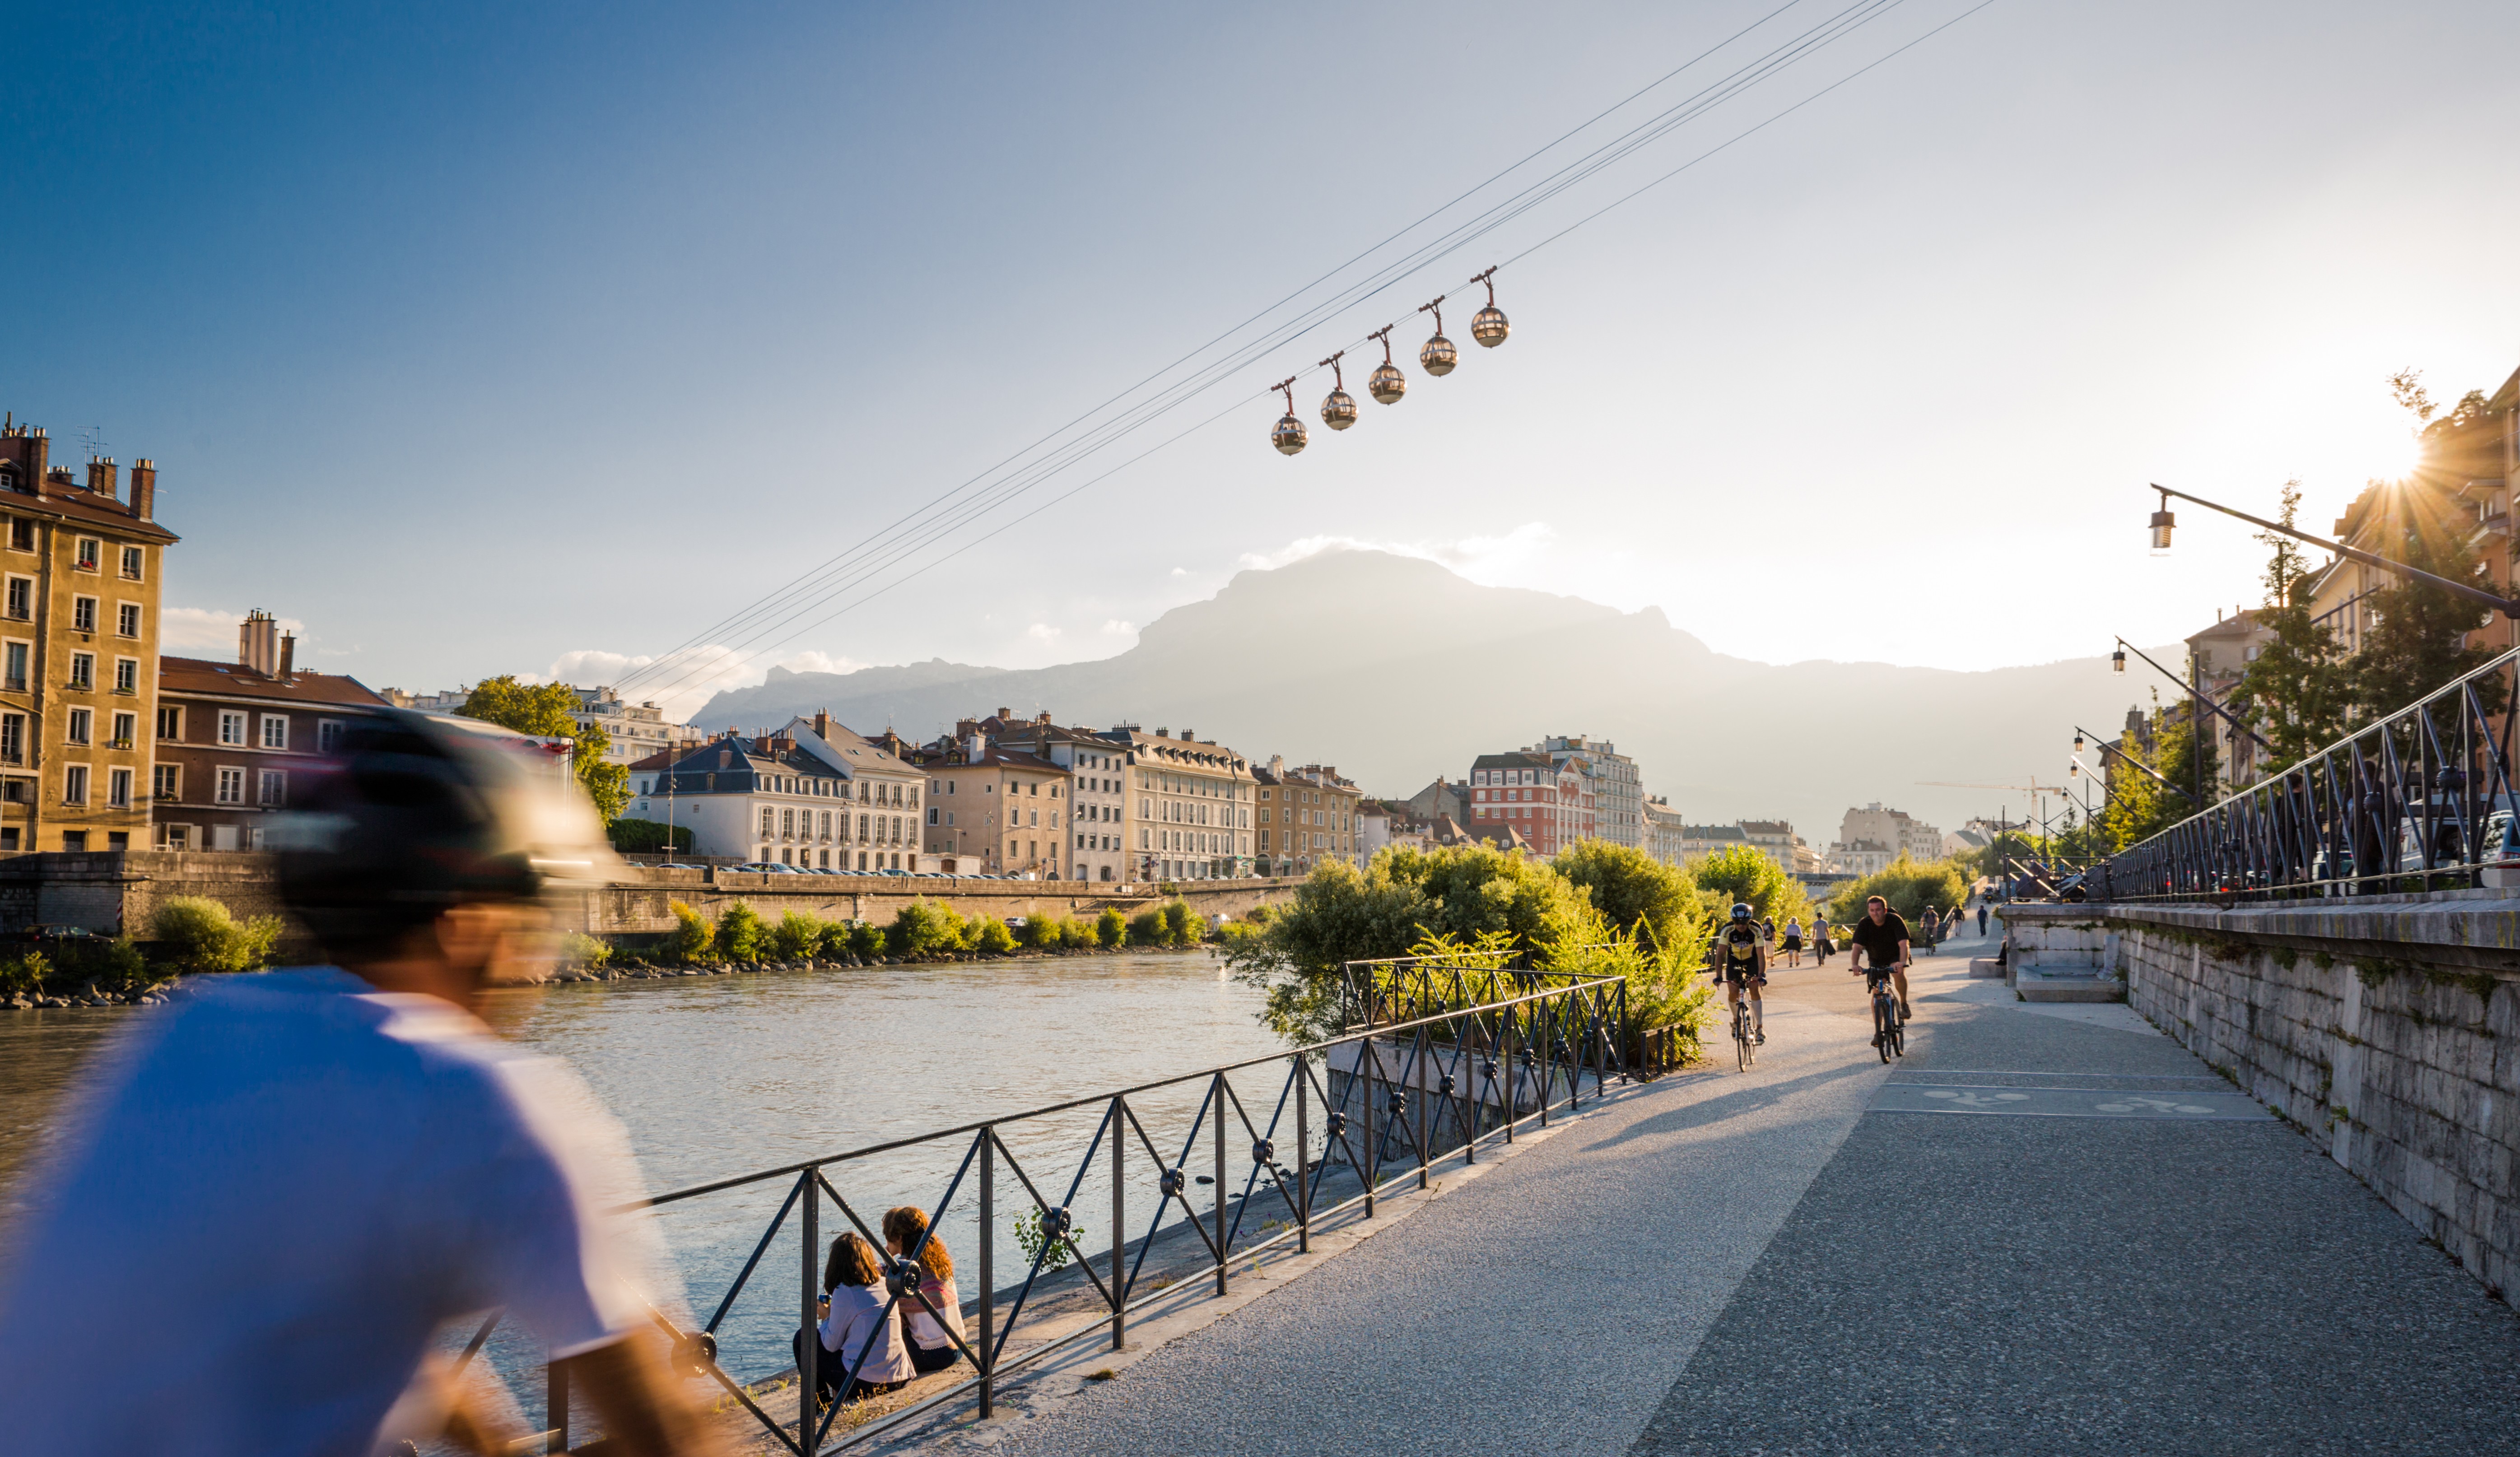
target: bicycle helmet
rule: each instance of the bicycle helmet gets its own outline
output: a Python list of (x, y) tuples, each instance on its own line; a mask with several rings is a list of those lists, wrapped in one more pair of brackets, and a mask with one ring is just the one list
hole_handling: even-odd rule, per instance
[(1752, 907), (1746, 903), (1735, 903), (1731, 909), (1731, 919), (1735, 922), (1746, 922), (1753, 918), (1754, 912)]
[(266, 842), (277, 850), (283, 902), (337, 960), (388, 951), (413, 930), (457, 905), (535, 899), (554, 889), (602, 886), (620, 868), (593, 805), (556, 764), (503, 730), (471, 720), (394, 710), (353, 720), (337, 754), (321, 767), (292, 812), (276, 817)]

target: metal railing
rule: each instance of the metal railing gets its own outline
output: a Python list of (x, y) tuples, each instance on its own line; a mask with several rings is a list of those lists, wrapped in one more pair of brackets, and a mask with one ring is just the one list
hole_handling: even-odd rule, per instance
[[(1325, 982), (1321, 1021), (1340, 1033), (1283, 1052), (676, 1190), (642, 1202), (662, 1218), (745, 1189), (784, 1197), (704, 1322), (687, 1331), (662, 1311), (651, 1311), (683, 1372), (711, 1379), (786, 1451), (803, 1455), (845, 1448), (962, 1400), (990, 1416), (1007, 1378), (1090, 1339), (1122, 1348), (1131, 1315), (1198, 1280), (1227, 1295), (1235, 1267), (1282, 1247), (1308, 1253), (1315, 1234), (1348, 1216), (1372, 1217), (1378, 1198), (1454, 1159), (1474, 1163), (1479, 1150), (1632, 1078), (1624, 978), (1557, 978), (1472, 955), (1348, 963)], [(825, 1203), (877, 1251), (886, 1296), (881, 1321), (925, 1314), (945, 1330), (968, 1375), (942, 1390), (860, 1424), (824, 1445), (856, 1389), (873, 1342), (830, 1381), (818, 1340), (799, 1341), (796, 1416), (784, 1422), (763, 1405), (787, 1366), (748, 1383), (720, 1364), (719, 1337), (784, 1229), (793, 1231), (801, 1274), (795, 1318), (752, 1316), (754, 1354), (770, 1335), (816, 1328), (822, 1288)], [(880, 1165), (925, 1154), (952, 1172), (925, 1209), (929, 1233), (896, 1258), (887, 1254), (878, 1201), (905, 1186)], [(961, 1333), (921, 1288), (919, 1256), (952, 1223), (976, 1247), (979, 1285)], [(546, 1366), (546, 1449), (568, 1450), (568, 1401), (563, 1365)], [(1071, 1328), (1028, 1309), (1045, 1278), (1072, 1261), (1082, 1277), (1052, 1298)], [(1087, 1203), (1108, 1193), (1108, 1245), (1084, 1243)], [(1011, 1241), (1019, 1248), (1017, 1282), (1001, 1291), (998, 1260)], [(472, 1338), (458, 1365), (479, 1356), (500, 1320), (494, 1313)], [(1009, 1343), (1030, 1327), (1041, 1338), (1017, 1351)], [(837, 1393), (820, 1406), (816, 1389), (828, 1381)]]
[(2395, 714), (2358, 729), (2337, 744), (2109, 858), (2092, 878), (2094, 899), (2279, 899), (2469, 888), (2488, 867), (2520, 865), (2512, 835), (2511, 706), (2520, 695), (2520, 650), (2513, 650)]

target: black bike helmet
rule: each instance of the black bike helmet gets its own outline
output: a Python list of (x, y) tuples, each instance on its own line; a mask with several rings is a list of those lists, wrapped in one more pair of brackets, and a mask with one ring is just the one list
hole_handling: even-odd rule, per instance
[(282, 895), (289, 909), (337, 960), (387, 952), (411, 931), (459, 904), (536, 899), (551, 889), (605, 884), (620, 863), (607, 843), (600, 818), (560, 760), (506, 730), (472, 720), (395, 710), (352, 720), (338, 754), (319, 770), (292, 812), (277, 818), (266, 841), (277, 850)]
[(1731, 909), (1731, 920), (1737, 922), (1745, 922), (1751, 920), (1754, 914), (1753, 908), (1747, 903), (1735, 903)]

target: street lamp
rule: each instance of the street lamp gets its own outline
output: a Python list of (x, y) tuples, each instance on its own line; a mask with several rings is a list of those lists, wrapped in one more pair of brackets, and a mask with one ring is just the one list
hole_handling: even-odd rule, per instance
[(2180, 491), (2150, 483), (2161, 495), (2164, 509), (2151, 515), (2151, 539), (2154, 555), (2168, 552), (2173, 516), (2167, 509), (2169, 497), (2176, 496), (2367, 566), (2425, 582), (2501, 613), (2506, 617), (2520, 620), (2520, 598), (2505, 598), (2468, 584), (2425, 572), (2407, 564), (2322, 538)]
[(2112, 670), (2114, 674), (2123, 675), (2126, 670), (2126, 661), (2127, 656), (2125, 651), (2122, 647), (2113, 651), (2111, 655)]
[(2168, 507), (2169, 491), (2162, 490), (2161, 508), (2152, 514), (2150, 521), (2150, 546), (2152, 554), (2157, 556), (2166, 555), (2171, 551), (2175, 517)]

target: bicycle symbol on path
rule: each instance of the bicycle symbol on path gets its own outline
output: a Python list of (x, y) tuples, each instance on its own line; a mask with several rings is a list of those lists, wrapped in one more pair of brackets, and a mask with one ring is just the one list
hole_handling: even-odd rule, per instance
[(2104, 1113), (2135, 1113), (2147, 1110), (2159, 1114), (2203, 1115), (2215, 1111), (2209, 1107), (2159, 1099), (2124, 1095), (2119, 1101), (2095, 1105), (2096, 1111)]
[(2016, 1092), (1997, 1093), (1989, 1097), (1982, 1097), (1975, 1092), (1936, 1089), (1923, 1092), (1924, 1097), (1951, 1102), (1958, 1107), (1997, 1110), (2009, 1103), (2028, 1100), (2029, 1094)]

